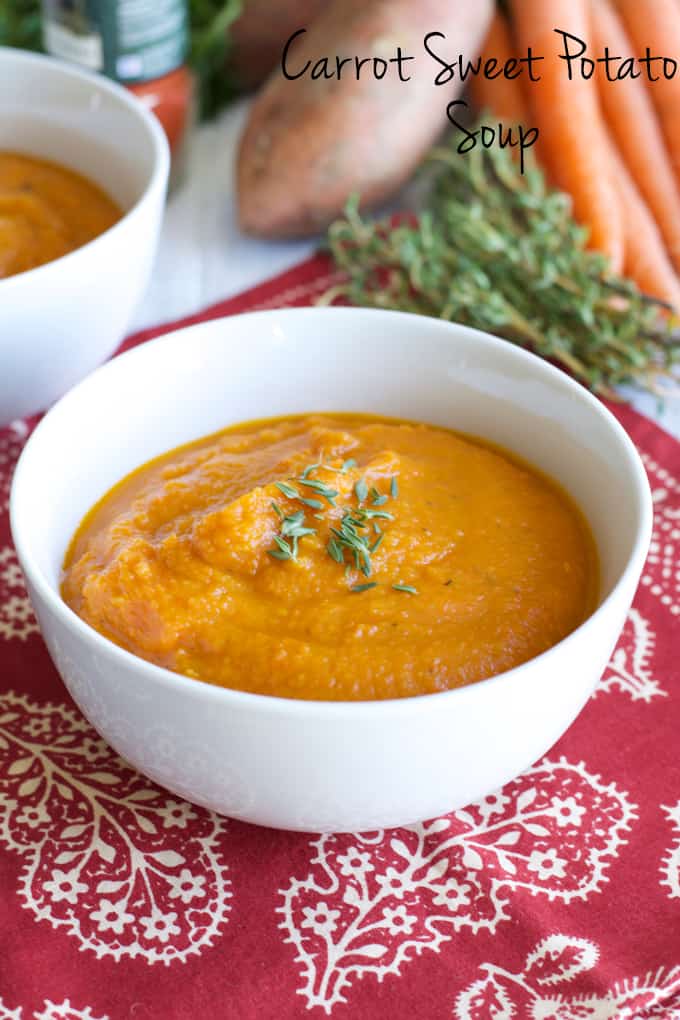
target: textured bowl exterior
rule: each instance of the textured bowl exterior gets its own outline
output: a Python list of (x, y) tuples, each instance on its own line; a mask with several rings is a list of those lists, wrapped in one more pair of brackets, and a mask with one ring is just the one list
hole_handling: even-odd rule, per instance
[[(601, 675), (620, 632), (642, 569), (651, 531), (651, 501), (644, 471), (629, 438), (602, 405), (571, 380), (527, 353), (473, 330), (419, 317), (355, 309), (304, 309), (237, 316), (184, 330), (124, 355), (98, 370), (56, 405), (32, 435), (17, 466), (11, 500), (13, 536), (45, 641), (69, 691), (92, 724), (133, 765), (168, 789), (220, 813), (269, 826), (310, 831), (356, 831), (406, 824), (455, 809), (494, 790), (542, 755), (574, 720)], [(496, 678), (453, 691), (411, 699), (360, 703), (301, 702), (221, 689), (173, 674), (136, 658), (100, 636), (70, 611), (58, 595), (59, 571), (68, 539), (87, 508), (122, 474), (160, 452), (235, 421), (308, 410), (365, 410), (445, 424), (501, 442), (553, 474), (574, 493), (592, 524), (601, 557), (602, 595), (599, 607), (579, 629), (545, 654)], [(88, 450), (72, 448), (84, 420), (90, 422)]]
[(30, 592), (49, 651), (71, 695), (91, 723), (124, 758), (152, 779), (189, 800), (230, 816), (269, 826), (310, 831), (362, 831), (394, 826), (435, 816), (470, 803), (496, 789), (544, 754), (579, 712), (601, 674), (622, 625), (632, 592), (623, 595), (617, 608), (595, 634), (583, 633), (577, 642), (548, 661), (534, 660), (521, 668), (514, 677), (459, 690), (444, 702), (428, 697), (366, 713), (343, 709), (330, 713), (313, 705), (282, 706), (276, 699), (231, 699), (227, 708), (221, 691), (202, 684), (198, 690), (182, 683), (171, 686), (141, 659), (123, 666), (116, 655), (56, 621), (33, 588)]

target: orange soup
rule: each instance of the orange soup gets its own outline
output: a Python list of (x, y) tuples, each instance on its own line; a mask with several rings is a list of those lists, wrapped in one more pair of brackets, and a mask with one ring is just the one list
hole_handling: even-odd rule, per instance
[(0, 279), (20, 273), (56, 259), (85, 244), (105, 231), (122, 217), (122, 211), (98, 186), (74, 171), (48, 161), (16, 153), (0, 151)]
[(447, 690), (503, 672), (545, 651), (576, 628), (595, 606), (597, 569), (593, 540), (579, 510), (556, 484), (516, 458), (483, 442), (442, 428), (360, 415), (333, 414), (276, 419), (239, 425), (167, 454), (132, 473), (107, 494), (82, 522), (65, 559), (62, 589), (64, 600), (96, 630), (140, 657), (193, 678), (229, 688), (301, 699), (360, 700), (395, 698)]

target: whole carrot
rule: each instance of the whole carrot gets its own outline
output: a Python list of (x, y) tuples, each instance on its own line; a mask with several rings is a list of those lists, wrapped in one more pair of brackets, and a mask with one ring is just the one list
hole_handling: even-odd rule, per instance
[[(675, 178), (659, 122), (656, 116), (650, 93), (642, 78), (626, 78), (614, 82), (608, 81), (604, 71), (597, 71), (598, 89), (603, 111), (610, 131), (637, 187), (654, 217), (676, 266), (680, 266), (680, 190)], [(594, 44), (599, 53), (603, 53), (606, 45), (612, 54), (626, 58), (633, 56), (633, 48), (625, 29), (610, 0), (591, 0), (591, 20)]]
[[(645, 56), (648, 46), (651, 56), (668, 56), (680, 62), (680, 5), (674, 0), (618, 0), (618, 7), (638, 56)], [(652, 65), (653, 73), (658, 80), (650, 82), (648, 86), (656, 110), (660, 120), (676, 179), (680, 180), (680, 69), (673, 78), (665, 79), (657, 65)]]
[[(528, 105), (521, 84), (521, 79), (506, 79), (502, 77), (492, 79), (479, 75), (472, 79), (471, 92), (474, 103), (479, 111), (487, 109), (504, 121), (511, 123), (529, 124)], [(500, 66), (516, 56), (510, 29), (507, 19), (497, 8), (482, 48), (483, 59), (495, 58)]]
[(680, 312), (680, 284), (668, 256), (660, 230), (626, 166), (613, 140), (610, 145), (610, 159), (624, 216), (625, 240), (624, 273), (635, 282), (642, 292), (666, 302)]
[(545, 57), (538, 66), (541, 81), (531, 83), (527, 90), (534, 122), (539, 128), (541, 153), (552, 181), (572, 197), (575, 218), (590, 228), (590, 246), (609, 255), (612, 272), (619, 272), (623, 263), (624, 231), (619, 197), (608, 166), (608, 142), (598, 102), (596, 83), (577, 74), (569, 81), (565, 61), (560, 59), (561, 37), (554, 31), (556, 27), (585, 41), (590, 36), (586, 0), (512, 0), (511, 7), (517, 45), (523, 53), (530, 45), (534, 53)]

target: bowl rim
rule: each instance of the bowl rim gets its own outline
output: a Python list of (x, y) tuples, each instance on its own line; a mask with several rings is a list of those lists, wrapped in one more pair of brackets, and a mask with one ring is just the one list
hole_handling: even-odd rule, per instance
[[(151, 142), (153, 154), (153, 165), (143, 190), (137, 199), (116, 222), (88, 242), (57, 258), (22, 272), (0, 279), (0, 296), (5, 297), (11, 286), (20, 287), (26, 280), (31, 286), (38, 273), (41, 279), (51, 272), (56, 273), (67, 263), (71, 263), (78, 258), (88, 258), (94, 254), (93, 249), (127, 228), (129, 221), (137, 217), (142, 207), (146, 206), (158, 190), (166, 188), (170, 167), (170, 154), (168, 141), (159, 121), (134, 95), (118, 83), (104, 76), (48, 55), (0, 45), (0, 67), (7, 60), (20, 64), (47, 66), (53, 70), (90, 88), (95, 87), (100, 91), (111, 96), (125, 108), (127, 113), (143, 125)], [(76, 129), (76, 133), (87, 141), (87, 132)], [(0, 100), (0, 116), (3, 108)]]
[[(552, 661), (566, 649), (589, 637), (633, 576), (640, 573), (646, 557), (653, 527), (653, 503), (648, 477), (634, 444), (624, 428), (602, 401), (564, 372), (536, 355), (494, 335), (461, 324), (401, 311), (355, 307), (323, 307), (313, 306), (255, 311), (224, 316), (178, 328), (126, 351), (101, 365), (65, 394), (43, 417), (27, 440), (15, 468), (10, 493), (10, 524), (12, 537), (20, 564), (28, 580), (63, 626), (126, 671), (140, 669), (161, 685), (194, 694), (205, 701), (278, 714), (299, 713), (306, 717), (352, 718), (357, 721), (377, 714), (436, 710), (447, 699), (465, 699), (498, 683), (509, 683), (529, 667), (542, 666), (549, 672)], [(17, 515), (17, 505), (25, 471), (26, 454), (37, 436), (48, 428), (55, 411), (123, 359), (132, 370), (136, 359), (156, 357), (165, 343), (182, 343), (185, 333), (208, 334), (223, 327), (229, 320), (312, 317), (318, 314), (352, 318), (360, 315), (389, 320), (395, 318), (411, 320), (417, 326), (449, 333), (452, 342), (455, 332), (462, 331), (475, 341), (492, 349), (503, 350), (566, 389), (573, 397), (586, 403), (614, 434), (634, 483), (639, 509), (639, 521), (633, 544), (623, 569), (608, 594), (581, 624), (563, 639), (540, 654), (510, 669), (471, 684), (443, 691), (397, 698), (349, 701), (299, 699), (242, 691), (195, 679), (157, 665), (121, 647), (95, 630), (69, 607), (33, 560)], [(200, 342), (196, 337), (188, 349), (198, 351)]]

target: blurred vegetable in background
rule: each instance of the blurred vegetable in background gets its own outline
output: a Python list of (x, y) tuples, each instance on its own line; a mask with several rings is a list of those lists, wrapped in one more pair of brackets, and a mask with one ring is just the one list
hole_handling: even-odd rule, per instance
[(243, 0), (189, 0), (190, 26), (190, 40), (189, 63), (195, 73), (199, 86), (200, 113), (203, 118), (212, 116), (236, 94), (235, 84), (226, 67), (230, 44), (230, 28), (242, 12)]
[(0, 45), (7, 45), (32, 50), (40, 50), (42, 46), (41, 23), (41, 9), (40, 0), (1, 0), (0, 5)]
[(210, 0), (190, 0), (191, 41), (189, 61), (200, 83), (201, 111), (204, 117), (212, 116), (237, 94), (257, 88), (279, 64), (286, 41), (297, 28), (310, 25), (318, 14), (328, 5), (328, 0), (222, 0), (221, 4)]
[(280, 62), (283, 49), (291, 34), (303, 26), (310, 27), (315, 18), (328, 6), (328, 0), (242, 0), (242, 12), (232, 26), (230, 33), (230, 50), (228, 62), (229, 70), (239, 88), (250, 90), (260, 85)]
[[(465, 84), (453, 74), (438, 86), (433, 79), (431, 59), (411, 41), (423, 39), (435, 25), (452, 51), (476, 58), (496, 9), (492, 0), (475, 0), (475, 4), (458, 4), (445, 0), (330, 0), (302, 37), (296, 39), (287, 62), (298, 70), (293, 81), (279, 72), (269, 77), (250, 108), (239, 146), (237, 174), (239, 224), (247, 233), (264, 237), (289, 237), (316, 234), (340, 214), (351, 193), (360, 192), (362, 210), (390, 199), (411, 175), (447, 124), (447, 105), (460, 95)], [(335, 55), (346, 55), (347, 73), (335, 69)], [(370, 55), (383, 62), (382, 75), (371, 69)], [(399, 57), (408, 54), (405, 77)], [(353, 61), (368, 63), (365, 74)], [(324, 77), (315, 72), (315, 61), (319, 61)]]
[[(498, 17), (482, 49), (485, 56), (503, 57), (505, 52), (525, 54), (529, 46), (543, 58), (539, 82), (519, 81), (515, 107), (526, 104), (528, 121), (541, 130), (537, 153), (551, 184), (569, 194), (576, 219), (589, 230), (587, 245), (610, 256), (610, 269), (630, 277), (644, 293), (668, 304), (677, 315), (680, 308), (680, 283), (675, 271), (680, 262), (680, 119), (677, 113), (680, 96), (680, 75), (646, 77), (636, 65), (646, 51), (656, 60), (665, 55), (675, 55), (680, 45), (680, 5), (674, 0), (516, 0), (509, 0), (507, 29), (500, 45)], [(566, 74), (559, 35), (566, 31), (585, 42), (589, 60), (610, 52), (615, 73), (628, 61), (633, 69), (616, 80), (600, 66), (590, 74)], [(490, 113), (504, 120), (517, 119), (502, 82), (476, 83), (472, 90)]]

